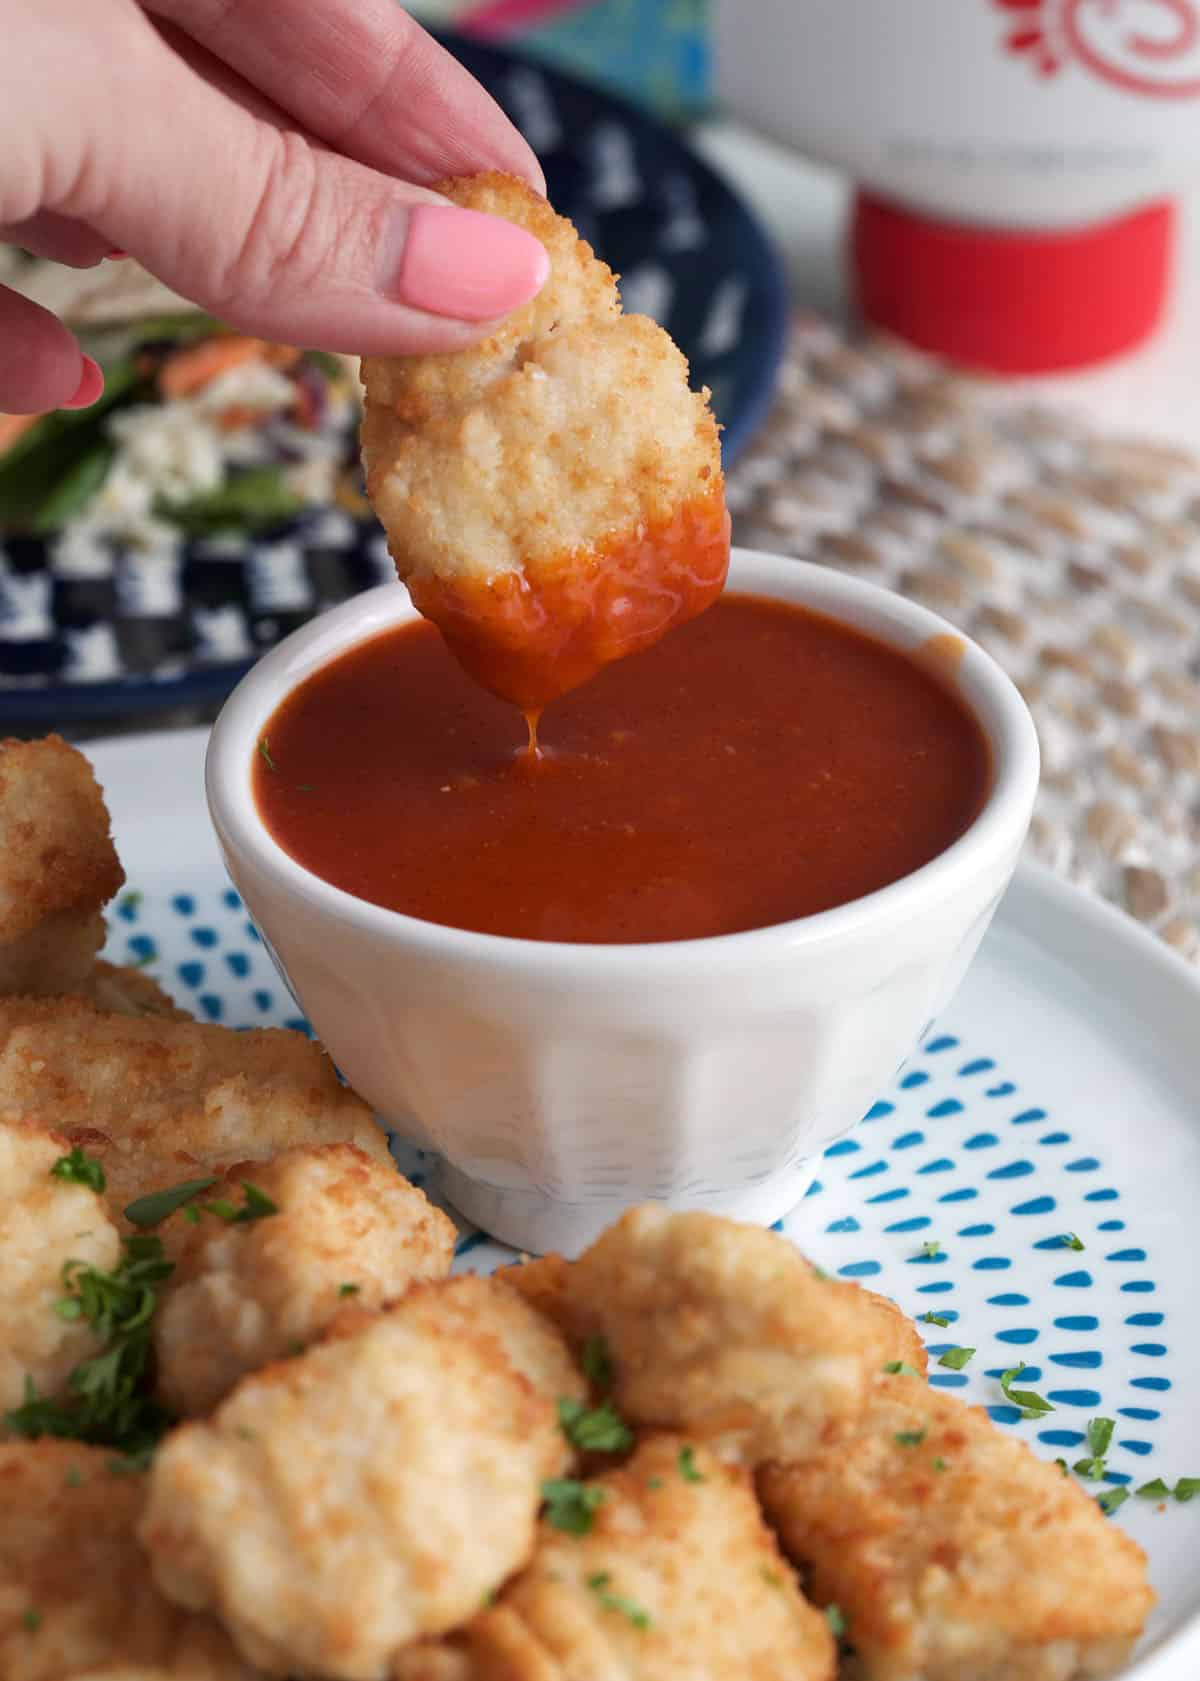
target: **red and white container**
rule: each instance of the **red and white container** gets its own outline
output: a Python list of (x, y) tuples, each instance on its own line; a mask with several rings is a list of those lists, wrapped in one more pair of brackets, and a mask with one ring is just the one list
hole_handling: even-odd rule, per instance
[(717, 94), (736, 117), (846, 171), (857, 184), (849, 251), (859, 308), (870, 322), (969, 365), (1017, 375), (1084, 366), (1129, 350), (1155, 328), (1167, 297), (1172, 243), (1172, 194), (1200, 172), (1200, 0), (713, 0)]

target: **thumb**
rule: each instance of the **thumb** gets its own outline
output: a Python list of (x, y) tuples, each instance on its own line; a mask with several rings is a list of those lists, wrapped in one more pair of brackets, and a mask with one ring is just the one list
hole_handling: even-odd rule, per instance
[(397, 181), (252, 112), (195, 72), (148, 27), (137, 53), (109, 73), (129, 85), (114, 94), (138, 110), (137, 122), (96, 124), (88, 192), (102, 203), (67, 207), (91, 221), (171, 287), (228, 323), (265, 337), (350, 353), (397, 354), (455, 349), (478, 338), (483, 326), (526, 302), (542, 287), (550, 264), (539, 241), (507, 221), (454, 207), (426, 189)]

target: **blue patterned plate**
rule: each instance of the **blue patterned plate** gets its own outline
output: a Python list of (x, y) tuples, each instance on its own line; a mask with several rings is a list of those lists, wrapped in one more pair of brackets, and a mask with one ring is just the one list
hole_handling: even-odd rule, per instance
[[(1200, 1194), (1200, 979), (1130, 920), (1047, 874), (1027, 867), (1018, 877), (958, 998), (856, 1132), (827, 1150), (811, 1192), (782, 1226), (823, 1268), (886, 1292), (923, 1323), (935, 1383), (978, 1402), (1046, 1457), (1080, 1458), (1089, 1418), (1106, 1415), (1117, 1422), (1104, 1483), (1111, 1488), (1200, 1475), (1200, 1338), (1195, 1310), (1195, 1223)], [(108, 799), (129, 885), (111, 918), (110, 958), (143, 964), (197, 1015), (232, 1025), (302, 1026), (222, 868), (203, 805), (204, 731), (188, 731), (89, 747)], [(1160, 1604), (1130, 1681), (1193, 1681), (1200, 1672), (1200, 1500), (1166, 1509), (1132, 1498), (1115, 1517), (1147, 1548)], [(1000, 1389), (1000, 1374), (1023, 1363), (1022, 1386), (1037, 1388), (1055, 1409), (1040, 1420), (1021, 1420)], [(466, 1227), (459, 1242), (460, 1265), (488, 1271), (512, 1254)], [(418, 1181), (436, 1177), (436, 1163), (397, 1143), (397, 1160)], [(938, 1366), (939, 1355), (959, 1343), (979, 1350), (965, 1372)]]
[[(169, 554), (99, 554), (84, 572), (40, 538), (0, 541), (0, 721), (28, 726), (219, 702), (256, 658), (313, 615), (394, 574), (379, 527), (330, 508), (256, 539), (231, 536), (182, 543)], [(728, 462), (744, 444), (767, 408), (784, 345), (788, 312), (786, 283), (778, 260), (757, 220), (716, 173), (658, 120), (606, 91), (497, 47), (447, 38), (447, 44), (515, 119), (543, 160), (550, 197), (621, 276), (626, 307), (662, 321), (690, 360), (693, 384), (710, 386)]]

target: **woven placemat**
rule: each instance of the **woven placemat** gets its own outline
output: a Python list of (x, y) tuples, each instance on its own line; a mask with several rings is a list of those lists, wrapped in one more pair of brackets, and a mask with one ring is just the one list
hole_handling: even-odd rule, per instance
[(775, 410), (729, 475), (728, 495), (737, 543), (813, 560), (901, 591), (941, 613), (985, 646), (1017, 682), (1035, 717), (1043, 753), (1042, 785), (1030, 841), (1035, 854), (1077, 882), (1114, 900), (1190, 959), (1200, 962), (1200, 461), (1181, 449), (1097, 433), (1071, 414), (1028, 405), (894, 343), (847, 341), (826, 323), (806, 317), (795, 322)]

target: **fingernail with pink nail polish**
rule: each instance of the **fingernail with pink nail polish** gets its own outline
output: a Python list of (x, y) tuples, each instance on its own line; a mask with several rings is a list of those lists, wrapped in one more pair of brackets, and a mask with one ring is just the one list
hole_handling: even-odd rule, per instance
[(71, 399), (60, 404), (59, 408), (71, 410), (88, 407), (100, 397), (104, 389), (104, 376), (98, 363), (86, 354), (82, 356), (83, 369), (79, 385)]
[(128, 254), (125, 250), (118, 248), (112, 248), (106, 254), (107, 260), (121, 260), (127, 258)]
[(482, 321), (503, 315), (529, 301), (541, 289), (549, 272), (549, 256), (537, 238), (504, 219), (454, 206), (419, 205), (398, 214), (385, 245), (381, 289), (385, 295), (420, 311), (464, 321)]

